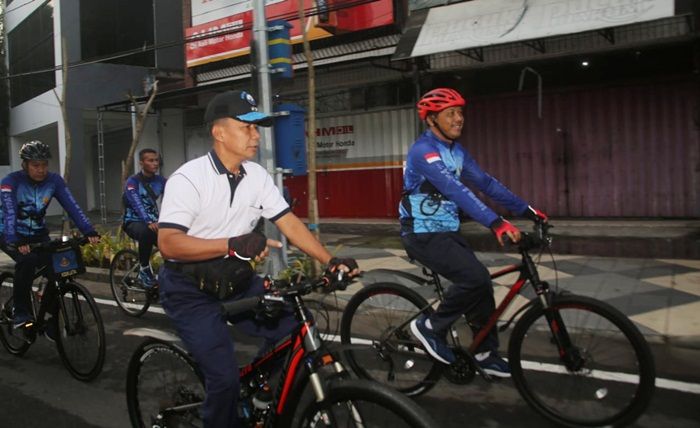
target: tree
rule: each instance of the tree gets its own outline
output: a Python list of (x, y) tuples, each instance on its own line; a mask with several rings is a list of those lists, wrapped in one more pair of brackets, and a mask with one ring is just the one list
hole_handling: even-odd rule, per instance
[[(309, 225), (314, 225), (311, 231), (315, 234), (316, 238), (320, 240), (320, 229), (318, 211), (316, 170), (316, 118), (315, 111), (316, 107), (315, 102), (315, 71), (313, 61), (313, 56), (305, 25), (304, 0), (299, 0), (299, 20), (303, 38), (304, 53), (308, 67), (308, 125), (307, 155), (308, 177), (308, 219)], [(317, 261), (314, 266), (314, 274), (320, 270)]]
[[(66, 96), (68, 73), (68, 67), (67, 52), (65, 38), (62, 38), (61, 42), (62, 56), (62, 93), (60, 97), (54, 88), (53, 92), (56, 98), (60, 108), (64, 130), (65, 144), (65, 152), (63, 178), (68, 185), (70, 174), (70, 166), (72, 158), (72, 137), (70, 131), (70, 125), (68, 120), (66, 104)], [(64, 210), (63, 214), (62, 235), (67, 236), (70, 232), (70, 222)]]
[(158, 87), (158, 80), (155, 80), (153, 84), (149, 98), (145, 106), (141, 109), (133, 96), (130, 93), (128, 96), (131, 102), (132, 107), (137, 114), (137, 118), (132, 141), (126, 159), (122, 163), (121, 183), (123, 187), (130, 173), (134, 158), (134, 154), (144, 128), (148, 113), (152, 103), (156, 96)]

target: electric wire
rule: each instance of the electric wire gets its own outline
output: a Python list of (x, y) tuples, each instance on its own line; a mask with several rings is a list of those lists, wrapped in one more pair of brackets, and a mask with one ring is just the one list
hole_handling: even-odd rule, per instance
[[(252, 22), (248, 22), (240, 26), (234, 28), (220, 29), (218, 28), (200, 33), (194, 36), (186, 37), (180, 40), (155, 44), (145, 44), (141, 47), (123, 51), (110, 55), (88, 60), (82, 60), (67, 64), (68, 69), (94, 64), (111, 61), (146, 52), (173, 47), (182, 46), (186, 44), (208, 39), (214, 37), (219, 37), (252, 29)], [(305, 10), (305, 17), (309, 17), (316, 16), (323, 13), (345, 9), (374, 2), (375, 0), (349, 0), (341, 5), (335, 6), (313, 7)], [(0, 79), (8, 79), (45, 73), (60, 70), (64, 67), (61, 63), (54, 66), (26, 72), (4, 75), (0, 76)], [(279, 19), (291, 20), (298, 19), (298, 13), (289, 13), (268, 17), (267, 21)]]

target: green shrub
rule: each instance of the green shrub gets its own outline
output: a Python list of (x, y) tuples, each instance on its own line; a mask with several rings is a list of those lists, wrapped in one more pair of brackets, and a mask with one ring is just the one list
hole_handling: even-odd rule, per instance
[(123, 249), (136, 249), (136, 245), (134, 241), (121, 231), (121, 227), (117, 227), (116, 230), (108, 229), (102, 229), (98, 227), (97, 230), (101, 238), (99, 243), (95, 244), (86, 244), (81, 249), (84, 262), (87, 266), (104, 268), (108, 268), (114, 255), (119, 251)]

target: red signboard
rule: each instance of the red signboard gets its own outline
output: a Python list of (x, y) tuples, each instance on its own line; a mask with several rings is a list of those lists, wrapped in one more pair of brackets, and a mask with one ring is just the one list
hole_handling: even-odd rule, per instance
[[(185, 34), (187, 38), (196, 40), (186, 44), (187, 67), (191, 67), (230, 58), (249, 54), (252, 37), (253, 10), (248, 10), (241, 13), (187, 28)], [(342, 1), (326, 1), (330, 9), (336, 9), (331, 15), (330, 22), (334, 25), (333, 32), (338, 33), (364, 30), (394, 24), (394, 15), (393, 0), (378, 0), (361, 5), (340, 9)], [(297, 17), (298, 13), (298, 0), (286, 0), (266, 5), (266, 16), (268, 20), (287, 19), (292, 26), (290, 33), (292, 43), (301, 43), (302, 35)], [(307, 37), (311, 40), (329, 37), (333, 35), (319, 20), (318, 16), (311, 16), (306, 18)], [(304, 0), (304, 9), (317, 11), (316, 0)]]

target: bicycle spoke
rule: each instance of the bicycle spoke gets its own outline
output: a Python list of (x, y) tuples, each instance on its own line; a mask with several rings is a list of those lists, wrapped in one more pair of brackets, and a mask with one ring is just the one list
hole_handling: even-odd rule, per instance
[(71, 282), (63, 285), (64, 293), (61, 298), (61, 310), (58, 316), (58, 337), (57, 344), (63, 361), (73, 376), (81, 380), (91, 380), (100, 373), (104, 360), (105, 349), (104, 336), (104, 328), (96, 305), (85, 289), (76, 283)]
[(161, 426), (194, 427), (201, 427), (202, 423), (199, 409), (204, 398), (204, 388), (194, 369), (193, 364), (185, 354), (180, 351), (160, 342), (146, 342), (135, 352), (129, 365), (127, 376), (127, 400), (133, 426), (146, 426), (160, 420)]
[[(578, 297), (569, 297), (571, 303), (554, 303), (558, 316), (556, 333), (566, 335), (563, 341), (554, 339), (550, 325), (544, 314), (528, 321), (527, 335), (517, 327), (513, 334), (521, 343), (512, 345), (519, 350), (519, 357), (511, 356), (514, 361), (514, 377), (516, 384), (530, 404), (544, 415), (558, 422), (579, 425), (605, 425), (634, 420), (647, 406), (653, 387), (653, 370), (648, 349), (641, 336), (623, 315), (594, 301), (586, 300), (577, 301)], [(568, 346), (560, 350), (558, 344), (568, 342)]]
[(138, 277), (139, 273), (140, 264), (138, 260), (138, 255), (135, 251), (127, 249), (121, 251), (116, 254), (110, 266), (110, 283), (114, 299), (120, 308), (127, 314), (131, 316), (140, 316), (147, 311), (151, 301), (148, 291), (144, 289), (142, 284)]
[(406, 288), (396, 284), (376, 284), (357, 293), (349, 303), (343, 316), (341, 335), (343, 342), (355, 345), (369, 345), (365, 348), (354, 346), (346, 354), (351, 366), (359, 376), (375, 380), (410, 395), (423, 393), (433, 385), (439, 376), (440, 367), (423, 349), (419, 342), (411, 333), (409, 324), (427, 304), (424, 299)]

